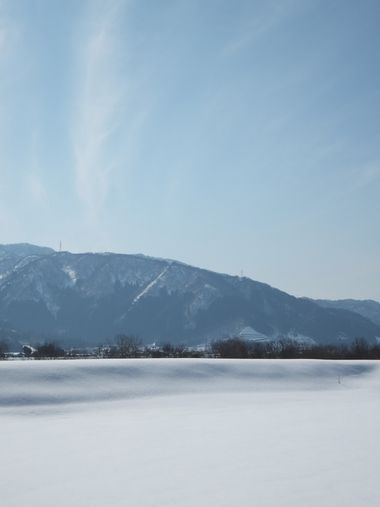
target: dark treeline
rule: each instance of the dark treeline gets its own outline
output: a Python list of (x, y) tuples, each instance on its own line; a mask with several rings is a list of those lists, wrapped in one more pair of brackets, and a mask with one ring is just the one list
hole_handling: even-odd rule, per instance
[(276, 359), (380, 359), (380, 345), (370, 345), (364, 338), (358, 338), (348, 345), (306, 345), (287, 339), (269, 342), (251, 342), (236, 338), (229, 339), (216, 341), (211, 344), (211, 349), (215, 357), (228, 358), (264, 359), (262, 358)]
[[(337, 360), (348, 359), (380, 359), (380, 344), (372, 345), (362, 338), (355, 339), (352, 343), (344, 345), (305, 345), (289, 339), (283, 339), (275, 341), (262, 342), (246, 341), (239, 338), (231, 338), (215, 341), (203, 348), (194, 348), (166, 343), (159, 345), (144, 345), (140, 339), (134, 336), (126, 335), (118, 335), (115, 340), (115, 344), (102, 346), (92, 349), (75, 349), (65, 350), (53, 342), (49, 342), (32, 347), (24, 346), (21, 356), (34, 359), (61, 358), (73, 359), (78, 358), (223, 358), (250, 359), (333, 359)], [(7, 359), (7, 346), (0, 343), (0, 359)]]

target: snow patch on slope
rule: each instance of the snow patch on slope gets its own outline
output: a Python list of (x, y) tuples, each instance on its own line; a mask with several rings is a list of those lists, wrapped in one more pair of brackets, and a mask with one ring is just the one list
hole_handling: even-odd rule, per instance
[(77, 281), (77, 274), (75, 270), (71, 267), (67, 265), (62, 268), (62, 269), (68, 276), (73, 285), (75, 285)]
[(135, 304), (150, 291), (168, 271), (171, 265), (167, 265), (161, 273), (144, 288), (134, 299), (132, 303), (133, 306)]
[(261, 333), (249, 326), (247, 326), (243, 328), (239, 334), (239, 337), (245, 340), (257, 342), (266, 342), (271, 340), (269, 337)]

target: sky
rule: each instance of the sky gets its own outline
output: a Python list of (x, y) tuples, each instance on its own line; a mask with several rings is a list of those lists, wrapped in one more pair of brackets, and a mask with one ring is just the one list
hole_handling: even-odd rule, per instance
[(31, 242), (72, 251), (112, 251), (170, 258), (213, 270), (253, 278), (299, 296), (334, 298), (380, 298), (380, 2), (376, 0), (159, 0), (0, 0), (0, 243)]

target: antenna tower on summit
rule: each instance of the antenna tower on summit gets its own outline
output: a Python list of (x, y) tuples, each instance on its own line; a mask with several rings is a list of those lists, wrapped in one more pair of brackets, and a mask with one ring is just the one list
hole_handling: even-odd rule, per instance
[(59, 248), (59, 252), (62, 252), (62, 242), (60, 239)]

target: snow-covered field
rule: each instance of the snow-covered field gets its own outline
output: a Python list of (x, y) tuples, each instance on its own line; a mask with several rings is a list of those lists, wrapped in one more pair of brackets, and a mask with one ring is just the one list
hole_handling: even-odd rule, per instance
[(113, 360), (0, 362), (0, 506), (5, 507), (126, 507), (192, 506), (197, 507), (249, 506), (266, 507), (378, 507), (380, 503), (380, 363), (367, 361), (195, 360)]

